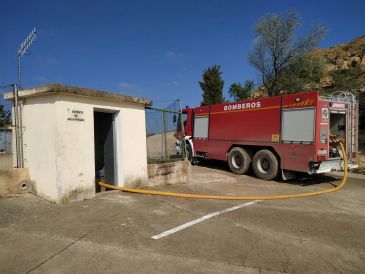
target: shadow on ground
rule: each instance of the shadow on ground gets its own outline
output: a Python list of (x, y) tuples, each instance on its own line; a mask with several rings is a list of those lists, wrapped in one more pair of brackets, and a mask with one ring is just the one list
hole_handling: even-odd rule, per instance
[[(294, 185), (306, 186), (323, 184), (326, 183), (334, 187), (338, 186), (334, 182), (338, 181), (339, 179), (335, 177), (329, 175), (319, 174), (310, 175), (303, 173), (297, 173), (297, 177), (296, 179), (284, 181), (279, 174), (278, 178), (275, 181), (279, 183), (284, 183)], [(227, 164), (225, 161), (213, 160), (202, 160), (198, 165), (209, 169), (218, 170), (225, 172), (231, 173)], [(249, 176), (256, 177), (252, 169), (252, 167), (247, 174)], [(234, 176), (238, 176), (240, 175), (231, 174)]]

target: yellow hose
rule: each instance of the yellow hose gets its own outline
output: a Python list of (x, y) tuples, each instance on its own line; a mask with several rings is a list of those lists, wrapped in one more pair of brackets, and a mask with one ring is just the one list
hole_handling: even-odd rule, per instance
[(341, 149), (343, 154), (344, 168), (344, 175), (340, 183), (337, 187), (330, 189), (323, 190), (319, 191), (296, 194), (281, 195), (269, 196), (232, 196), (210, 195), (193, 194), (185, 193), (180, 193), (159, 191), (153, 190), (143, 189), (139, 189), (124, 187), (120, 187), (100, 182), (99, 181), (99, 185), (108, 188), (117, 190), (121, 190), (127, 192), (155, 195), (177, 197), (184, 198), (205, 199), (228, 200), (271, 200), (282, 199), (299, 198), (318, 195), (337, 191), (342, 188), (343, 188), (346, 183), (347, 179), (347, 167), (348, 169), (346, 153), (344, 147), (342, 143), (340, 143)]

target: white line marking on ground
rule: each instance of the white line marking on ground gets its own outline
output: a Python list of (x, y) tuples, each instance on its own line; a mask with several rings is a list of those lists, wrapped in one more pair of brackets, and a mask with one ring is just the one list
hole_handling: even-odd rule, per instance
[(152, 236), (152, 239), (158, 240), (169, 235), (185, 229), (189, 227), (202, 222), (206, 220), (222, 214), (242, 208), (248, 206), (255, 204), (263, 200), (255, 200), (246, 203), (231, 207), (223, 210), (210, 213), (199, 218), (171, 229), (156, 235)]
[(225, 178), (221, 178), (223, 179), (217, 179), (203, 182), (200, 183), (208, 183), (222, 181), (227, 179)]

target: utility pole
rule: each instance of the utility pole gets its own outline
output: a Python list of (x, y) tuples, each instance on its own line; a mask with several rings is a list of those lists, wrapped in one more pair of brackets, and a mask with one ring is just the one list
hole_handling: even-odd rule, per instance
[(19, 123), (18, 108), (19, 110), (18, 101), (18, 88), (17, 84), (13, 84), (13, 97), (14, 101), (13, 110), (13, 115), (15, 131), (15, 138), (16, 158), (16, 167), (19, 168), (21, 167), (20, 145), (20, 136)]
[(31, 45), (36, 37), (37, 32), (35, 27), (22, 43), (18, 51), (18, 79), (17, 84), (14, 84), (13, 95), (14, 93), (14, 117), (16, 133), (16, 138), (17, 160), (17, 168), (24, 168), (23, 151), (23, 139), (22, 128), (23, 130), (22, 123), (22, 102), (19, 102), (18, 92), (21, 87), (21, 58), (28, 53), (28, 49)]

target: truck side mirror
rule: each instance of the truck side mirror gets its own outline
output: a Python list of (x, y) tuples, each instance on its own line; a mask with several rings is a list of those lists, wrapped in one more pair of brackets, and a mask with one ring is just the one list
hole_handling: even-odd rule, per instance
[(177, 122), (177, 118), (176, 114), (174, 114), (173, 119), (173, 123), (176, 123)]

